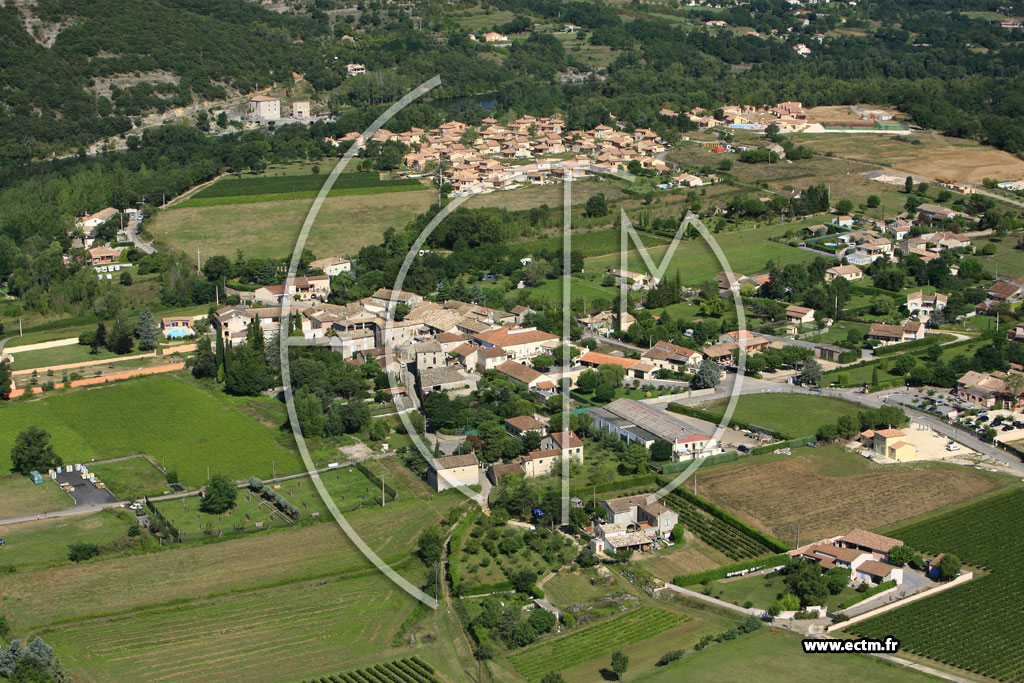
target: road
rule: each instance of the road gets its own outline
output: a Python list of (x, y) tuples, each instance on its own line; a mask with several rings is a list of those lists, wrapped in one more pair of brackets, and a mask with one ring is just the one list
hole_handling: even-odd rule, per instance
[(135, 248), (146, 254), (151, 254), (156, 252), (156, 248), (142, 240), (138, 233), (139, 220), (132, 216), (129, 220), (125, 230), (127, 237), (133, 244)]

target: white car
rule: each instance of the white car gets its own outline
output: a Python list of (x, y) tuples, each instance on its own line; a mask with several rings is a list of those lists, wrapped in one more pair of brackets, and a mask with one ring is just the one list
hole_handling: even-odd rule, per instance
[(947, 444), (946, 450), (951, 452), (960, 450), (960, 446), (957, 444), (953, 443), (948, 445)]

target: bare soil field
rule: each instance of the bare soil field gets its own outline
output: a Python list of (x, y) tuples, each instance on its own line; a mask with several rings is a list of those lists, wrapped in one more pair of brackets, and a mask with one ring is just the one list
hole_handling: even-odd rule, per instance
[(821, 122), (854, 122), (863, 121), (862, 117), (853, 111), (854, 106), (863, 109), (877, 109), (891, 113), (900, 116), (901, 112), (892, 108), (882, 106), (866, 104), (848, 105), (814, 107), (806, 110), (810, 120)]
[(988, 492), (1000, 485), (998, 480), (970, 468), (951, 465), (873, 465), (860, 456), (848, 453), (837, 447), (824, 447), (816, 449), (800, 449), (792, 456), (765, 461), (732, 464), (700, 471), (698, 492), (743, 520), (789, 543), (794, 543), (799, 525), (801, 540), (823, 538), (846, 532), (853, 528), (878, 529)]

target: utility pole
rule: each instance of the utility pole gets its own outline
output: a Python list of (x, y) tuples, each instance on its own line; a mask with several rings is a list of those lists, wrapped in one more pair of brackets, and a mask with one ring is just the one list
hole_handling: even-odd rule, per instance
[(201, 272), (201, 251), (198, 247), (197, 250), (197, 272)]

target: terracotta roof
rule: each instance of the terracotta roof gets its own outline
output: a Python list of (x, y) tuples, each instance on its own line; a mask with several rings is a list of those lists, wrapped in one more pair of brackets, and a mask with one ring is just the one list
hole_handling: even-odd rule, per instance
[(882, 552), (888, 552), (892, 547), (903, 545), (902, 541), (857, 528), (844, 535), (840, 540), (841, 541), (870, 548)]
[(527, 384), (535, 381), (544, 375), (538, 371), (516, 362), (509, 360), (494, 368), (501, 373)]
[(518, 416), (516, 417), (506, 418), (504, 422), (522, 431), (538, 429), (544, 429), (544, 425), (533, 417), (531, 416)]
[(557, 457), (561, 456), (561, 451), (558, 449), (549, 449), (545, 450), (538, 450), (529, 452), (529, 454), (523, 457), (523, 461), (528, 461), (552, 457)]
[(875, 577), (882, 578), (889, 575), (896, 567), (887, 563), (872, 560), (868, 560), (858, 565), (856, 571), (870, 574)]
[(474, 453), (449, 456), (435, 458), (432, 466), (435, 470), (450, 469), (462, 467), (478, 465), (478, 460)]
[(473, 338), (490, 345), (506, 347), (524, 344), (558, 340), (558, 336), (533, 328), (518, 328), (502, 327), (497, 329), (476, 333)]
[[(573, 431), (569, 431), (566, 439), (566, 434), (562, 431), (555, 431), (549, 435), (560, 448), (570, 448), (582, 446), (583, 442), (579, 438)], [(566, 443), (562, 442), (564, 438)]]

